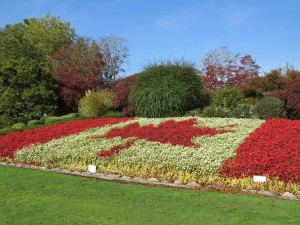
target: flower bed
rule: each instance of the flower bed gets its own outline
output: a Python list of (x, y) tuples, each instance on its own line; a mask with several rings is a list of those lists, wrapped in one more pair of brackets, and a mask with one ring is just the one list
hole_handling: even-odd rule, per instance
[[(98, 172), (113, 173), (130, 176), (138, 176), (146, 178), (153, 177), (172, 181), (177, 180), (184, 182), (196, 181), (199, 183), (214, 184), (239, 188), (271, 190), (280, 193), (287, 191), (300, 195), (299, 174), (300, 168), (299, 145), (300, 127), (299, 121), (294, 121), (279, 119), (264, 120), (179, 117), (181, 118), (169, 118), (149, 119), (143, 118), (121, 119), (93, 119), (73, 122), (41, 128), (31, 131), (18, 132), (0, 137), (0, 156), (8, 156), (15, 162), (33, 163), (49, 167), (56, 167), (80, 171), (86, 171), (88, 164), (96, 164)], [(254, 183), (251, 178), (253, 174), (261, 175), (263, 174), (270, 178), (267, 183)]]
[(265, 175), (271, 178), (278, 178), (283, 181), (290, 182), (288, 181), (299, 183), (300, 179), (300, 121), (298, 120), (293, 121), (282, 119), (270, 119), (258, 129), (250, 136), (246, 138), (245, 143), (238, 148), (236, 153), (236, 157), (225, 161), (222, 175), (225, 177), (237, 177), (259, 175)]
[[(29, 147), (16, 152), (16, 160), (30, 162), (37, 162), (47, 166), (81, 170), (85, 170), (88, 163), (92, 163), (97, 165), (100, 171), (112, 172), (130, 175), (154, 175), (162, 177), (169, 173), (174, 179), (179, 178), (181, 173), (194, 173), (198, 176), (216, 173), (218, 169), (222, 164), (225, 159), (234, 156), (234, 152), (247, 136), (263, 123), (263, 120), (224, 119), (185, 118), (163, 119), (143, 119), (141, 118), (102, 128), (91, 129), (81, 133), (72, 135), (45, 143)], [(127, 149), (126, 146), (128, 142), (133, 142)]]
[(58, 124), (50, 126), (38, 128), (33, 130), (29, 130), (7, 134), (7, 135), (0, 136), (0, 157), (6, 157), (13, 158), (14, 152), (19, 149), (26, 147), (33, 144), (41, 143), (45, 143), (51, 141), (51, 140), (78, 133), (90, 128), (97, 127), (102, 127), (106, 125), (119, 123), (128, 120), (124, 118), (120, 119), (105, 119), (99, 118), (101, 119), (89, 119), (77, 121), (73, 121), (61, 124)]

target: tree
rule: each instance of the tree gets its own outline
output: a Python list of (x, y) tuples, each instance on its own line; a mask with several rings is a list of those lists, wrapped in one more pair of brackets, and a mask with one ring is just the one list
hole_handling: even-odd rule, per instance
[(95, 41), (87, 38), (77, 38), (72, 42), (71, 42), (52, 56), (52, 74), (56, 76), (58, 80), (57, 90), (60, 100), (60, 109), (61, 113), (65, 113), (77, 110), (78, 102), (85, 94), (85, 91), (101, 89), (105, 86), (102, 77), (99, 77), (100, 70), (104, 65), (101, 54), (99, 52), (99, 47)]
[(22, 23), (18, 23), (14, 25), (6, 25), (6, 27), (0, 30), (0, 98), (0, 113), (12, 118), (16, 121), (23, 121), (41, 117), (45, 113), (50, 114), (54, 114), (56, 107), (56, 96), (54, 92), (56, 82), (55, 78), (50, 72), (51, 65), (49, 60), (52, 54), (64, 46), (68, 42), (74, 38), (74, 29), (71, 28), (69, 23), (63, 22), (57, 17), (52, 17), (48, 14), (41, 19), (25, 19)]
[(259, 68), (260, 68), (252, 58), (251, 55), (240, 56), (240, 54), (234, 54), (229, 51), (227, 47), (224, 46), (217, 49), (212, 50), (206, 54), (202, 60), (202, 72), (205, 81), (209, 90), (215, 90), (219, 88), (228, 87), (242, 87), (246, 80), (251, 78), (258, 77), (259, 72)]
[(126, 40), (122, 38), (114, 36), (106, 36), (99, 39), (98, 43), (99, 47), (99, 51), (102, 56), (102, 59), (104, 63), (104, 67), (101, 67), (99, 76), (107, 87), (112, 87), (112, 86), (116, 80), (119, 73), (121, 72), (125, 72), (125, 68), (124, 70), (123, 65), (125, 63), (129, 56), (128, 52), (128, 48), (126, 46)]
[(279, 98), (284, 102), (287, 109), (289, 118), (292, 119), (300, 119), (300, 77), (297, 78), (289, 83), (282, 89), (276, 91), (270, 96), (274, 96)]
[(136, 78), (140, 75), (137, 73), (122, 79), (121, 81), (117, 83), (114, 89), (115, 95), (114, 93), (113, 105), (115, 109), (122, 110), (122, 115), (125, 117), (131, 117), (135, 115), (134, 113), (133, 106), (128, 102), (132, 86), (134, 85)]
[(267, 73), (262, 77), (257, 77), (247, 80), (244, 86), (243, 85), (243, 90), (245, 94), (246, 97), (250, 97), (261, 98), (265, 95), (266, 95), (283, 88), (289, 83), (294, 80), (295, 80), (300, 77), (300, 71), (298, 71), (292, 67), (292, 69), (290, 69), (286, 67), (287, 68), (279, 68), (271, 70), (271, 72)]

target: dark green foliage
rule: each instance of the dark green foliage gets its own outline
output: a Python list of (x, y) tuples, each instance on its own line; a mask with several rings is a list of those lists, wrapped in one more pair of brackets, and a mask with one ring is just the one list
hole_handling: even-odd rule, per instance
[[(217, 106), (211, 106), (204, 108), (201, 114), (199, 112), (196, 114), (194, 116), (199, 116), (211, 118), (212, 117), (231, 118), (254, 118), (255, 116), (255, 114), (253, 112), (253, 106), (252, 106), (248, 104), (239, 104), (233, 109), (227, 109), (223, 107)], [(194, 115), (192, 113), (190, 116), (192, 116)]]
[(186, 112), (184, 116), (185, 116), (200, 117), (202, 114), (203, 109), (201, 108), (197, 108)]
[(40, 122), (41, 124), (45, 124), (45, 122), (48, 117), (49, 116), (44, 116), (40, 118)]
[(240, 104), (236, 106), (230, 113), (232, 117), (237, 118), (252, 118), (254, 116), (252, 112), (252, 108), (254, 108), (250, 105), (248, 104)]
[(183, 115), (186, 111), (194, 109), (201, 106), (202, 97), (201, 94), (201, 82), (198, 76), (197, 76), (195, 68), (191, 64), (184, 62), (172, 62), (163, 62), (159, 64), (149, 64), (137, 78), (130, 94), (129, 101), (133, 106), (136, 114), (143, 117), (163, 117)]
[(202, 117), (209, 117), (207, 118), (216, 117), (220, 117), (222, 118), (231, 117), (230, 114), (230, 112), (226, 109), (222, 107), (209, 106), (209, 107), (204, 108), (202, 113)]
[(61, 48), (74, 37), (74, 30), (70, 28), (70, 24), (60, 21), (59, 17), (53, 17), (47, 15), (41, 19), (25, 19), (23, 23), (19, 23), (14, 25), (6, 25), (6, 27), (0, 30), (0, 114), (4, 114), (11, 118), (16, 122), (25, 122), (29, 120), (39, 118), (45, 113), (50, 115), (55, 113), (57, 107), (55, 90), (56, 80), (50, 72), (51, 67), (49, 60), (52, 54), (56, 51)]
[(213, 93), (211, 101), (211, 105), (217, 107), (221, 107), (227, 109), (232, 110), (238, 106), (238, 105), (243, 103), (244, 101), (244, 97), (243, 93), (240, 89), (232, 87), (233, 88), (226, 88), (220, 89)]
[(56, 96), (54, 92), (55, 84), (55, 80), (53, 76), (48, 73), (43, 62), (39, 62), (32, 60), (25, 60), (21, 59), (17, 61), (13, 60), (0, 63), (0, 86), (3, 86), (0, 97), (0, 113), (3, 113), (14, 119), (15, 122), (25, 122), (29, 120), (40, 118), (45, 113), (50, 114), (54, 114), (56, 109)]
[(9, 126), (13, 123), (11, 119), (12, 118), (7, 117), (9, 116), (4, 115), (0, 115), (0, 129), (5, 128)]
[(112, 105), (113, 96), (112, 92), (104, 90), (103, 91), (97, 92), (93, 92), (91, 91), (86, 94), (79, 102), (79, 114), (86, 117), (94, 117), (92, 118), (102, 117), (107, 113), (113, 109), (113, 103)]
[[(76, 113), (71, 113), (66, 115), (58, 117), (50, 116), (44, 116), (38, 120), (31, 120), (27, 122), (27, 126), (24, 125), (26, 124), (19, 126), (15, 126), (14, 128), (11, 126), (7, 126), (3, 129), (0, 129), (0, 135), (4, 135), (8, 133), (19, 131), (26, 130), (34, 129), (43, 126), (47, 126), (60, 123), (68, 122), (73, 120), (77, 120), (84, 119), (86, 118), (78, 115), (80, 114)], [(1, 120), (1, 115), (0, 118)]]
[(275, 118), (286, 118), (286, 114), (287, 114), (286, 110), (284, 106), (284, 102), (278, 98), (276, 97), (269, 97), (261, 100), (256, 106), (255, 110), (260, 119)]

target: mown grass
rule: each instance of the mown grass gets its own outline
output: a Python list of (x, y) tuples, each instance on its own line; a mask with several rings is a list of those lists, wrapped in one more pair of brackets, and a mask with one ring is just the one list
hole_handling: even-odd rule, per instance
[(257, 196), (237, 194), (229, 194), (196, 190), (189, 190), (114, 183), (41, 171), (37, 171), (0, 166), (0, 224), (6, 225), (23, 224), (21, 225), (48, 224), (54, 225), (58, 224), (71, 225), (82, 224), (126, 224), (130, 225), (139, 224), (161, 224), (165, 225), (190, 224), (300, 224), (300, 202), (296, 201), (275, 199)]

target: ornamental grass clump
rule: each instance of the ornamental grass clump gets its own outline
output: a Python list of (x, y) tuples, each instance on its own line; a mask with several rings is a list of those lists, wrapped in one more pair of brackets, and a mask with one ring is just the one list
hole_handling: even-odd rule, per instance
[(129, 102), (133, 105), (135, 113), (139, 116), (144, 117), (156, 118), (160, 117), (177, 116), (183, 115), (186, 111), (194, 109), (201, 106), (201, 102), (204, 102), (201, 91), (202, 84), (201, 80), (197, 74), (195, 69), (192, 64), (184, 61), (165, 61), (167, 62), (155, 63), (151, 63), (145, 67), (144, 71), (137, 77), (130, 94), (129, 98)]
[(104, 116), (104, 115), (114, 108), (112, 103), (113, 97), (113, 93), (109, 91), (104, 90), (102, 91), (96, 92), (92, 91), (88, 91), (84, 97), (79, 101), (79, 114), (86, 117), (95, 118)]

